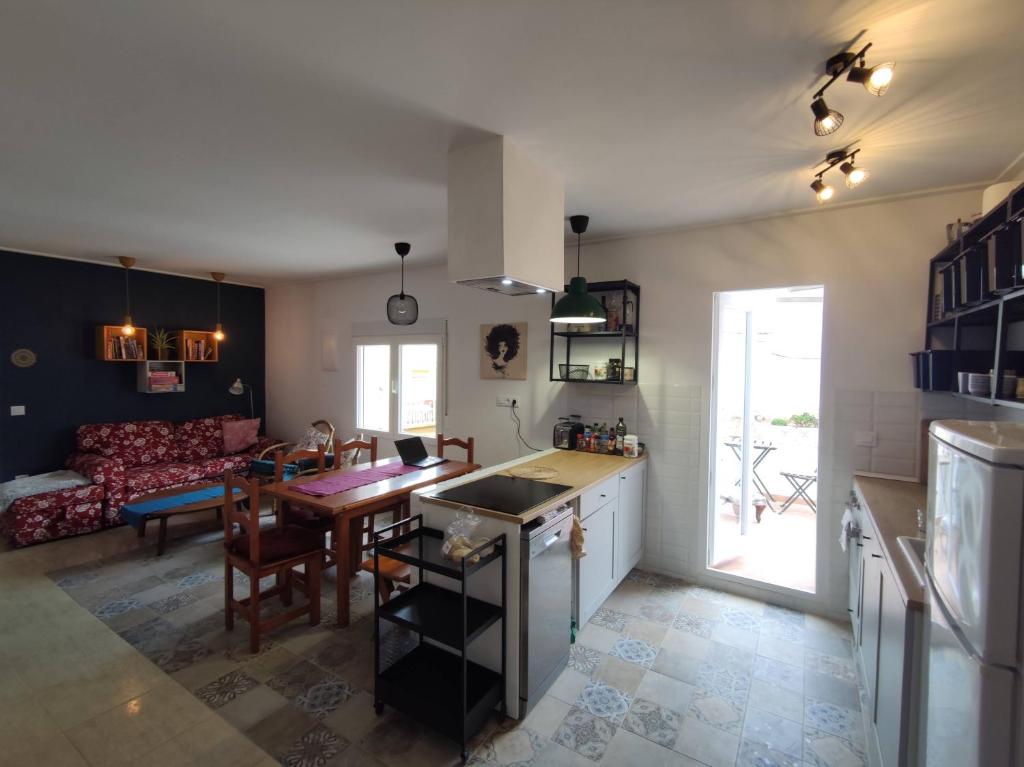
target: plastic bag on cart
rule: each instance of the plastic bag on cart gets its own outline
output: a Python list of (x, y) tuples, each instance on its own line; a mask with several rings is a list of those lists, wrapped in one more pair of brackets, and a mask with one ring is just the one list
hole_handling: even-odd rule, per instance
[[(487, 538), (474, 535), (481, 522), (480, 517), (471, 511), (457, 511), (454, 520), (447, 526), (441, 553), (447, 558), (456, 562), (461, 561), (476, 547), (486, 542)], [(476, 553), (465, 562), (469, 565), (476, 564), (480, 558), (480, 554)]]

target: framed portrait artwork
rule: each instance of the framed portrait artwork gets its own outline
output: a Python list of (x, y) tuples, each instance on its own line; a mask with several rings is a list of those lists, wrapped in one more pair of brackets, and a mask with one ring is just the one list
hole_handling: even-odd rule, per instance
[(527, 323), (481, 324), (481, 378), (501, 380), (525, 380), (527, 376)]

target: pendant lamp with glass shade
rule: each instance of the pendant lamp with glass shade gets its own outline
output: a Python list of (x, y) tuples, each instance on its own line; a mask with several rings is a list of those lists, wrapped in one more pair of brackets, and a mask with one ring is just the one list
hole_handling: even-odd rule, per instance
[(135, 335), (136, 329), (132, 321), (130, 305), (130, 293), (128, 272), (136, 263), (136, 258), (122, 256), (118, 258), (119, 263), (125, 268), (125, 294), (126, 298), (124, 319), (121, 329), (122, 336), (130, 337)]
[(606, 311), (599, 301), (588, 293), (586, 279), (580, 275), (581, 236), (587, 229), (589, 222), (589, 215), (574, 215), (570, 217), (571, 230), (577, 235), (577, 276), (571, 278), (568, 293), (556, 302), (552, 310), (550, 321), (554, 323), (577, 324), (600, 324), (607, 321)]
[(410, 251), (411, 247), (409, 243), (403, 242), (397, 242), (394, 246), (397, 254), (401, 257), (401, 284), (400, 293), (390, 296), (387, 302), (387, 316), (390, 323), (397, 325), (412, 325), (418, 320), (418, 303), (414, 296), (404, 294), (404, 259)]
[(221, 308), (220, 293), (221, 283), (225, 277), (225, 273), (215, 272), (211, 272), (211, 276), (216, 284), (216, 322), (215, 329), (213, 333), (213, 337), (218, 343), (224, 341), (226, 337), (221, 324)]

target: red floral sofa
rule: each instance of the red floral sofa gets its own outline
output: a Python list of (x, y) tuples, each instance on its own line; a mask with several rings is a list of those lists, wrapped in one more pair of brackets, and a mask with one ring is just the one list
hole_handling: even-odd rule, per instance
[(92, 485), (30, 496), (16, 500), (6, 514), (0, 514), (4, 530), (12, 541), (19, 546), (72, 536), (122, 524), (120, 509), (126, 503), (149, 492), (219, 479), (227, 469), (247, 474), (254, 455), (279, 441), (261, 436), (256, 445), (240, 453), (225, 456), (221, 426), (224, 421), (243, 418), (237, 414), (191, 420), (177, 424), (167, 421), (139, 421), (81, 425), (76, 431), (76, 451), (66, 460), (66, 466), (89, 479)]

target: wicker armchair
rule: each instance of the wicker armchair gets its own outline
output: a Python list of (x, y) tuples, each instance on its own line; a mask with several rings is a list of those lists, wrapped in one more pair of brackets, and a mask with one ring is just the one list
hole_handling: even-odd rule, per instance
[[(274, 453), (278, 451), (283, 451), (289, 453), (294, 451), (298, 443), (296, 442), (282, 442), (265, 447), (257, 456), (257, 460), (273, 460)], [(327, 436), (323, 444), (327, 449), (331, 446), (335, 438), (335, 427), (331, 422), (325, 419), (315, 421), (310, 425)]]

